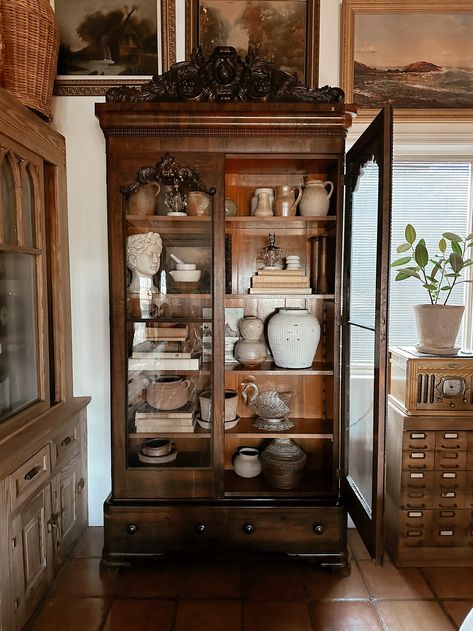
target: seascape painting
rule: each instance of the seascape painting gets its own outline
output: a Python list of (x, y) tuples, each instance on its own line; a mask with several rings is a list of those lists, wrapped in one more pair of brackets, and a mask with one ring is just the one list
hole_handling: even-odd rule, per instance
[(235, 47), (240, 56), (245, 57), (250, 45), (260, 58), (271, 62), (291, 74), (297, 73), (301, 81), (305, 80), (307, 31), (307, 2), (300, 0), (203, 0), (199, 7), (199, 42), (207, 55), (216, 46), (229, 45)]
[(116, 0), (55, 0), (54, 4), (60, 32), (60, 47), (58, 63), (58, 74), (98, 77), (106, 75), (136, 75), (147, 76), (155, 74), (158, 67), (157, 34), (157, 0), (140, 0), (132, 5), (126, 5)]
[(473, 13), (432, 13), (399, 13), (367, 14), (359, 13), (356, 19), (354, 33), (354, 58), (353, 101), (360, 107), (371, 107), (389, 103), (401, 108), (473, 108), (473, 48), (471, 44), (473, 29)]

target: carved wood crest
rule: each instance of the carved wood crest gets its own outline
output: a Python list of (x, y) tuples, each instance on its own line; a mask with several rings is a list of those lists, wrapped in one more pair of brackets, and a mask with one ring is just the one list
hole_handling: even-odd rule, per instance
[(221, 46), (215, 48), (207, 58), (200, 47), (194, 50), (189, 61), (178, 62), (162, 75), (155, 75), (149, 83), (136, 87), (117, 86), (106, 92), (106, 100), (110, 102), (165, 102), (188, 101), (241, 102), (295, 102), (318, 103), (339, 103), (344, 101), (344, 93), (341, 88), (328, 86), (312, 89), (298, 80), (297, 74), (290, 74), (276, 67), (268, 61), (260, 60), (250, 47), (246, 56), (243, 60), (234, 48), (229, 46)]

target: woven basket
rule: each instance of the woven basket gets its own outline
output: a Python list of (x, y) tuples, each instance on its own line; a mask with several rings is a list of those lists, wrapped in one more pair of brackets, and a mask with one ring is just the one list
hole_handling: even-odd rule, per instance
[(0, 67), (1, 85), (21, 102), (35, 111), (48, 121), (52, 120), (51, 110), (52, 94), (56, 72), (59, 43), (59, 35), (54, 11), (47, 0), (0, 0), (0, 14), (2, 27), (3, 49), (3, 61)]

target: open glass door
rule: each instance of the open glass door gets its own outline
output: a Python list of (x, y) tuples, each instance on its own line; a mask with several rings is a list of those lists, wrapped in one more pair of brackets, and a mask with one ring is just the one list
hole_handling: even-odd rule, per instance
[(344, 474), (342, 478), (342, 492), (350, 515), (373, 558), (380, 563), (382, 559), (382, 526), (384, 471), (384, 439), (386, 396), (387, 324), (389, 258), (389, 241), (391, 206), (392, 109), (387, 108), (380, 113), (347, 154), (346, 198), (344, 236), (342, 329), (342, 419), (345, 431), (344, 452)]

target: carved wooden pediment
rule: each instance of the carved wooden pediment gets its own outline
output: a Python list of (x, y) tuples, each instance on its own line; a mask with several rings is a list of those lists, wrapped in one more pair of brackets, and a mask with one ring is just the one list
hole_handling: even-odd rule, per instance
[(344, 93), (341, 88), (328, 86), (312, 89), (299, 81), (296, 74), (292, 75), (276, 67), (272, 63), (260, 60), (250, 47), (245, 59), (241, 58), (233, 47), (223, 46), (215, 48), (207, 58), (203, 53), (200, 47), (192, 52), (190, 61), (176, 63), (164, 74), (154, 76), (150, 82), (138, 87), (121, 86), (110, 89), (106, 95), (106, 100), (112, 102), (156, 102), (193, 101), (236, 102), (284, 102), (335, 103), (344, 102)]

